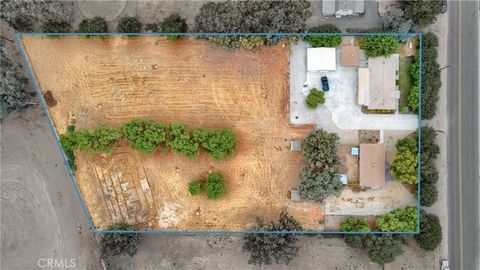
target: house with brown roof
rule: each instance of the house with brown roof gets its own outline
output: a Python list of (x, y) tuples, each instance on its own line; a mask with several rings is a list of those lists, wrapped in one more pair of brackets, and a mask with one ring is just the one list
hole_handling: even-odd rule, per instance
[(383, 144), (373, 144), (361, 143), (360, 146), (360, 155), (359, 162), (360, 168), (359, 172), (360, 184), (361, 187), (378, 188), (382, 188), (385, 184), (385, 149)]
[(400, 97), (400, 93), (397, 84), (399, 65), (399, 54), (394, 54), (387, 57), (374, 57), (368, 58), (368, 68), (359, 68), (358, 81), (358, 101), (359, 105), (367, 106), (369, 110), (396, 110), (398, 101)]

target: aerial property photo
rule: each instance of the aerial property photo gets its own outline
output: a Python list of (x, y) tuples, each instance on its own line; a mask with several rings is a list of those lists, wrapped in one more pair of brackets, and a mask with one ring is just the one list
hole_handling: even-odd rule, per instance
[[(97, 231), (108, 231), (117, 224), (127, 224), (126, 230), (165, 232), (242, 232), (288, 230), (302, 232), (418, 232), (419, 196), (420, 83), (421, 37), (416, 34), (390, 34), (386, 33), (342, 34), (320, 29), (318, 34), (267, 35), (179, 34), (166, 35), (144, 34), (127, 35), (41, 34), (36, 33), (16, 35), (35, 87), (50, 121), (93, 229)], [(290, 228), (259, 226), (259, 218), (269, 222), (278, 218), (292, 221)]]

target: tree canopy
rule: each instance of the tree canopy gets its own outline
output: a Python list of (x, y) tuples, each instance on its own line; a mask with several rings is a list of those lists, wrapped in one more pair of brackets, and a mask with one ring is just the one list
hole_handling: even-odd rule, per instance
[(122, 33), (137, 33), (141, 32), (142, 26), (142, 22), (141, 24), (140, 20), (136, 17), (123, 16), (119, 21), (117, 27), (117, 32)]
[(387, 213), (383, 215), (377, 217), (376, 224), (381, 231), (388, 232), (413, 232), (417, 231), (418, 219), (418, 211), (416, 207), (407, 206), (402, 208), (398, 208)]
[[(314, 47), (336, 47), (341, 44), (342, 39), (341, 35), (310, 35), (306, 34), (305, 39), (308, 43)], [(315, 27), (311, 28), (307, 31), (310, 33), (341, 33), (341, 30), (332, 24), (326, 24)]]
[(6, 116), (11, 112), (17, 109), (26, 107), (28, 105), (32, 95), (27, 94), (26, 89), (26, 84), (27, 80), (22, 74), (18, 68), (10, 61), (5, 52), (6, 48), (2, 48), (0, 56), (2, 60), (2, 67), (0, 71), (0, 119)]
[(414, 237), (419, 246), (423, 249), (429, 251), (436, 249), (440, 244), (442, 240), (442, 230), (439, 219), (436, 215), (426, 213), (425, 211), (421, 210), (420, 225), (420, 233), (415, 235)]
[(412, 20), (405, 17), (404, 12), (403, 10), (396, 8), (392, 10), (387, 12), (382, 18), (382, 27), (385, 31), (399, 33), (408, 33), (410, 30), (412, 26)]
[(399, 43), (397, 37), (392, 35), (368, 35), (370, 36), (365, 36), (362, 40), (360, 44), (360, 49), (364, 50), (367, 57), (373, 57), (388, 56), (396, 52), (398, 48)]
[(78, 32), (85, 33), (104, 33), (108, 32), (108, 26), (106, 21), (105, 18), (98, 16), (95, 17), (90, 19), (85, 19), (80, 22)]
[(309, 108), (313, 109), (317, 108), (317, 106), (325, 103), (325, 101), (324, 92), (319, 90), (316, 88), (311, 88), (306, 100), (306, 103)]
[(70, 24), (66, 21), (62, 21), (48, 20), (42, 24), (40, 28), (41, 30), (41, 32), (48, 33), (65, 33), (70, 32), (70, 28), (71, 28)]
[(167, 127), (159, 123), (150, 120), (144, 119), (134, 119), (124, 125), (123, 128), (124, 136), (125, 138), (133, 148), (143, 153), (149, 154), (154, 153), (161, 145), (166, 148), (167, 136)]
[[(249, 264), (254, 264), (259, 266), (272, 264), (274, 262), (278, 264), (289, 264), (294, 258), (298, 256), (299, 247), (297, 246), (298, 239), (295, 234), (287, 233), (261, 233), (259, 234), (245, 234), (244, 239), (243, 250), (250, 252)], [(253, 229), (257, 231), (300, 231), (302, 228), (299, 222), (285, 212), (282, 212), (278, 221), (274, 222), (266, 223), (263, 218), (257, 217), (257, 219)]]
[(410, 19), (416, 24), (422, 27), (428, 26), (429, 25), (436, 21), (437, 15), (441, 12), (442, 8), (442, 0), (408, 0), (403, 2), (403, 7), (406, 17)]
[[(188, 26), (186, 22), (186, 19), (182, 18), (178, 13), (172, 13), (167, 17), (162, 20), (159, 24), (160, 31), (166, 33), (186, 33), (188, 30)], [(175, 35), (171, 35), (168, 39), (175, 40), (179, 39), (183, 36)]]
[(205, 186), (205, 191), (206, 189), (208, 199), (216, 199), (220, 197), (227, 192), (224, 180), (224, 176), (222, 173), (216, 172), (211, 172), (207, 177), (206, 183)]
[[(101, 257), (104, 259), (108, 259), (116, 256), (125, 255), (134, 256), (137, 252), (138, 246), (140, 242), (142, 235), (137, 233), (104, 233), (100, 241), (100, 247)], [(108, 227), (107, 230), (112, 231), (127, 231), (135, 230), (135, 227), (124, 223), (118, 223), (120, 224), (115, 224)]]
[(325, 199), (330, 196), (339, 196), (343, 190), (344, 187), (342, 181), (341, 183), (340, 178), (337, 174), (326, 172), (317, 172), (309, 168), (305, 168), (301, 175), (301, 180), (299, 188), (299, 192), (302, 199), (310, 201), (321, 202)]
[(217, 129), (197, 129), (193, 131), (193, 136), (199, 140), (200, 144), (206, 151), (209, 154), (216, 159), (219, 160), (223, 159), (229, 156), (233, 155), (236, 138), (235, 134), (231, 130), (227, 129), (215, 130)]
[(304, 140), (302, 146), (302, 150), (304, 158), (308, 161), (310, 166), (317, 171), (334, 173), (338, 168), (340, 164), (338, 158), (336, 151), (336, 145), (339, 139), (336, 133), (329, 133), (322, 129), (318, 129), (311, 132)]
[(397, 152), (394, 158), (391, 162), (391, 167), (390, 174), (398, 181), (404, 183), (410, 184), (414, 184), (418, 182), (418, 158), (416, 140), (412, 138), (407, 137), (398, 141), (396, 145)]
[(357, 232), (367, 232), (371, 231), (370, 227), (366, 219), (367, 218), (362, 218), (348, 217), (343, 220), (340, 225), (342, 231)]

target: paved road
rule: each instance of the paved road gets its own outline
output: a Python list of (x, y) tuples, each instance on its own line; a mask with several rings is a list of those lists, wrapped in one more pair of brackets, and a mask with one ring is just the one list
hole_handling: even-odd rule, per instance
[(452, 67), (448, 69), (448, 98), (449, 130), (448, 147), (449, 169), (449, 189), (448, 193), (449, 209), (449, 247), (450, 269), (461, 270), (472, 270), (479, 269), (479, 183), (479, 112), (478, 107), (479, 103), (478, 86), (478, 19), (479, 5), (478, 1), (449, 1), (449, 32), (448, 62)]

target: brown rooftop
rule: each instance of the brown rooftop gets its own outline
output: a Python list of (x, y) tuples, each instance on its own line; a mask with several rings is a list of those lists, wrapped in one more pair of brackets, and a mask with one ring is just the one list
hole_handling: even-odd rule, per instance
[(383, 187), (385, 183), (385, 150), (383, 144), (360, 144), (360, 186), (367, 187)]
[(359, 65), (359, 47), (352, 45), (342, 45), (341, 48), (341, 65), (345, 67), (358, 67)]

